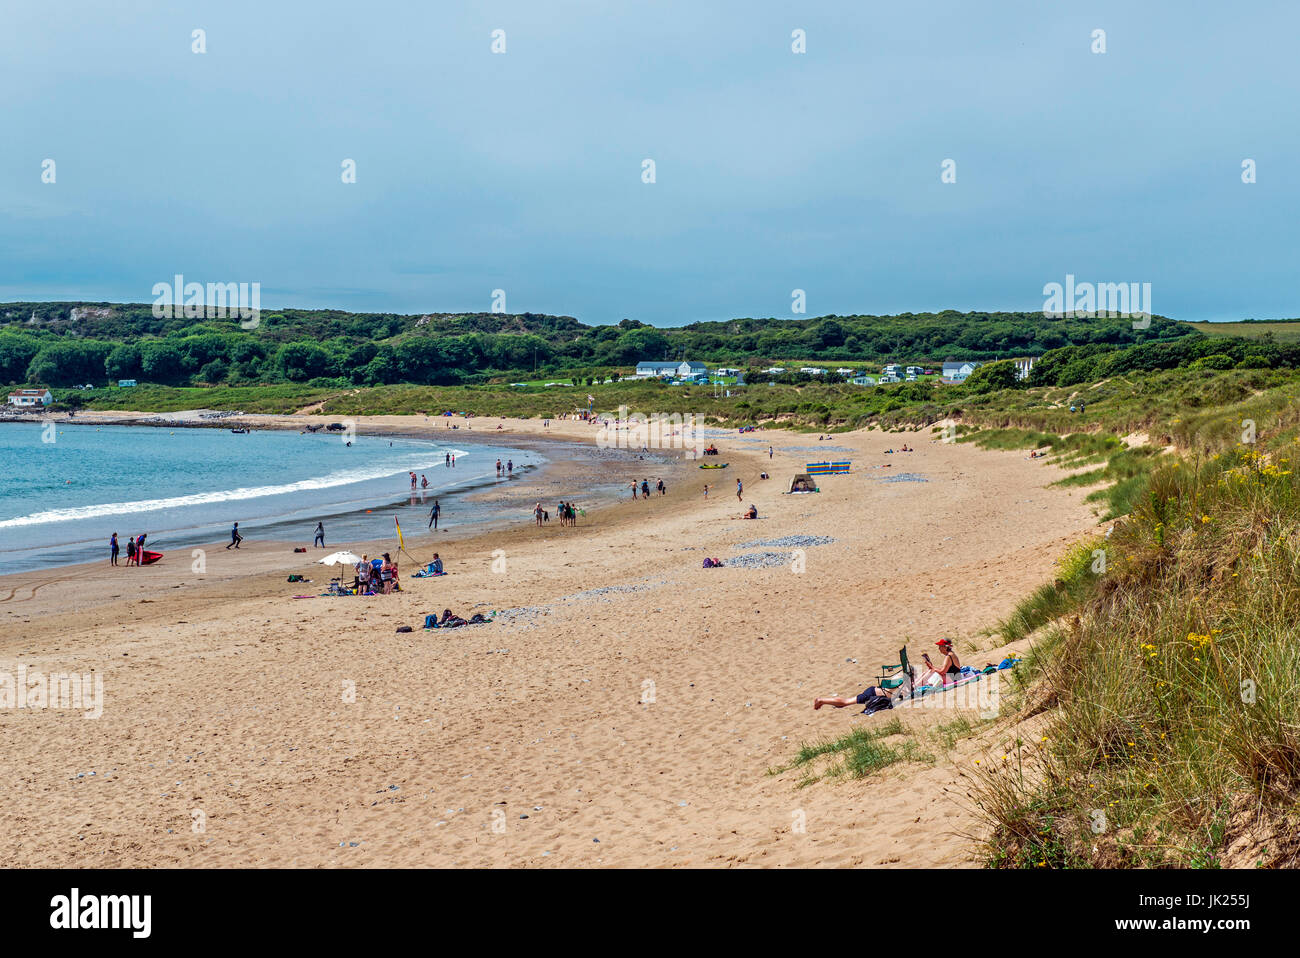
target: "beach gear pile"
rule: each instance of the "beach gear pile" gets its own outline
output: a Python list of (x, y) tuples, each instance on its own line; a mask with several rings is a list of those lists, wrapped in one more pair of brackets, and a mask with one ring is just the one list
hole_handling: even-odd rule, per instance
[(468, 619), (456, 615), (449, 609), (445, 609), (440, 620), (436, 614), (430, 614), (426, 616), (423, 629), (455, 628), (470, 625), (485, 624), (492, 621), (495, 613), (487, 615), (480, 613), (475, 613)]

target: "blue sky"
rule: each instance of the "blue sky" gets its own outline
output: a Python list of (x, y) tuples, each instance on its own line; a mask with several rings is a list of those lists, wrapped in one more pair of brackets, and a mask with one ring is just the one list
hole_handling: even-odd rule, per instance
[[(1300, 30), (1300, 4), (1013, 2), (804, 3), (578, 2), (92, 2), (11, 0), (0, 11), (0, 299), (152, 301), (152, 286), (182, 272), (188, 281), (261, 283), (263, 305), (408, 312), (489, 310), (493, 289), (505, 289), (507, 310), (568, 314), (593, 324), (629, 317), (660, 325), (748, 316), (791, 316), (791, 290), (806, 290), (808, 315), (967, 309), (1041, 309), (1046, 282), (1151, 282), (1153, 311), (1188, 320), (1300, 316), (1292, 275), (1300, 184), (1300, 76), (1291, 46)], [(1241, 183), (1241, 162), (1256, 160), (1257, 183)], [(356, 160), (357, 183), (340, 182), (343, 160)], [(941, 183), (941, 162), (956, 160), (957, 182)], [(791, 52), (792, 30), (806, 31), (807, 53)], [(206, 30), (206, 54), (192, 53), (192, 30)], [(506, 53), (490, 52), (494, 29), (505, 30)], [(1094, 29), (1106, 30), (1106, 53), (1092, 53)], [(642, 183), (643, 159), (655, 160), (656, 183)], [(44, 159), (56, 161), (56, 182), (41, 182)]]

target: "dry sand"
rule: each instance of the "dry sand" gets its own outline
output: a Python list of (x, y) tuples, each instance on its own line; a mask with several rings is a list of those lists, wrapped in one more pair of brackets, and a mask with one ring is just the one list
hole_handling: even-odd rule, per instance
[[(980, 734), (943, 749), (933, 731), (959, 712), (914, 709), (861, 718), (855, 709), (813, 711), (814, 695), (857, 694), (906, 640), (915, 656), (949, 634), (968, 665), (998, 659), (1002, 650), (978, 634), (1045, 579), (1067, 544), (1097, 524), (1080, 491), (1048, 486), (1061, 473), (1021, 455), (932, 442), (929, 433), (816, 436), (761, 431), (717, 440), (729, 468), (610, 466), (667, 478), (670, 494), (594, 512), (576, 528), (534, 527), (526, 516), (506, 530), (409, 537), (413, 554), (443, 553), (450, 576), (416, 581), (404, 568), (405, 593), (389, 597), (292, 599), (329, 578), (286, 543), (249, 543), (239, 552), (211, 549), (202, 575), (181, 555), (144, 570), (87, 566), (0, 578), (0, 668), (103, 674), (104, 714), (94, 721), (68, 710), (0, 709), (7, 800), (0, 812), (0, 838), (16, 866), (581, 866), (848, 865), (959, 866), (971, 863), (968, 771), (992, 741)], [(868, 779), (801, 783), (805, 771), (767, 772), (792, 760), (798, 746), (898, 715), (934, 760), (897, 764)], [(780, 550), (735, 545), (794, 534), (832, 537), (835, 542), (806, 549), (802, 574), (789, 567), (702, 569), (702, 559)], [(465, 423), (496, 438), (594, 438), (585, 423), (512, 422), (500, 433), (495, 419)], [(822, 478), (820, 495), (782, 495), (803, 462), (851, 457), (853, 475)], [(476, 610), (531, 609), (478, 627), (422, 632), (423, 615), (448, 607), (465, 616)], [(375, 417), (363, 428), (424, 429), (422, 417)], [(763, 518), (741, 522), (736, 477)], [(284, 581), (295, 570), (314, 578), (310, 588)], [(925, 476), (926, 482), (882, 481), (903, 472)], [(917, 451), (884, 456), (907, 440)]]

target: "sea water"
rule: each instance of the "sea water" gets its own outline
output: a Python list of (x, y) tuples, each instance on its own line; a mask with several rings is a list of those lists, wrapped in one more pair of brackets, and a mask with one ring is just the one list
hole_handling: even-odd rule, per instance
[[(228, 539), (230, 527), (236, 520), (245, 539), (276, 539), (311, 545), (317, 521), (324, 522), (327, 545), (395, 537), (394, 519), (400, 520), (404, 534), (426, 531), (432, 498), (441, 498), (440, 527), (487, 518), (486, 510), (454, 495), (497, 483), (495, 460), (512, 460), (518, 477), (545, 463), (539, 453), (494, 444), (448, 441), (431, 430), (429, 439), (355, 436), (348, 446), (343, 435), (266, 430), (236, 435), (230, 429), (0, 423), (0, 462), (5, 466), (0, 492), (0, 574), (107, 558), (109, 535), (118, 533), (124, 563), (127, 537), (148, 532), (147, 548), (161, 552)], [(411, 493), (409, 471), (428, 477), (429, 485)], [(455, 468), (445, 465), (448, 453), (456, 457)]]

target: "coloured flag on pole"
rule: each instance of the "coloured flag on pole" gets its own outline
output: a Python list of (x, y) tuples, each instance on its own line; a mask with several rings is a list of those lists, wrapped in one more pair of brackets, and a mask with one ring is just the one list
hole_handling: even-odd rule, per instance
[(395, 516), (395, 521), (397, 536), (399, 544), (399, 549), (404, 550), (404, 544), (402, 534), (400, 527), (400, 523)]

